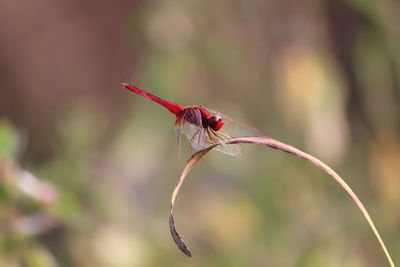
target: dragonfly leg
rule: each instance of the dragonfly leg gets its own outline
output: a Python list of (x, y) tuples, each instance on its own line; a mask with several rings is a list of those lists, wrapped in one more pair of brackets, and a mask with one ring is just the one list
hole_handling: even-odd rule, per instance
[(207, 133), (210, 140), (215, 143), (216, 142), (218, 142), (218, 140), (211, 136), (211, 133), (213, 133), (209, 131), (213, 131), (209, 129), (211, 128), (207, 128)]
[[(213, 145), (214, 143), (215, 145), (215, 139), (214, 141), (210, 134), (209, 128), (207, 128), (207, 134), (209, 138), (209, 140), (206, 140), (205, 143)], [(210, 140), (212, 141), (209, 141)]]
[(213, 134), (218, 138), (222, 140), (226, 139), (217, 134), (217, 132), (211, 129), (210, 131), (213, 133), (211, 134)]

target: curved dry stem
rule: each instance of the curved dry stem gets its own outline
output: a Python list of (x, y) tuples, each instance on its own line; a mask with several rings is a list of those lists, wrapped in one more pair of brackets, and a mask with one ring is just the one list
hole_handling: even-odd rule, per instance
[(332, 169), (326, 164), (320, 160), (294, 147), (268, 137), (262, 136), (256, 136), (252, 137), (244, 137), (232, 138), (221, 142), (198, 152), (191, 156), (191, 157), (186, 164), (184, 169), (172, 194), (171, 203), (169, 223), (171, 233), (175, 242), (181, 251), (190, 257), (191, 253), (186, 246), (184, 242), (176, 230), (172, 213), (176, 197), (180, 189), (185, 178), (197, 162), (208, 152), (217, 146), (222, 145), (244, 143), (256, 144), (265, 146), (286, 152), (304, 159), (312, 163), (321, 169), (329, 175), (344, 188), (345, 191), (349, 194), (364, 216), (380, 244), (391, 267), (395, 267), (394, 263), (385, 245), (368, 212), (358, 197), (344, 180)]
[(188, 249), (183, 240), (180, 236), (176, 230), (173, 215), (173, 210), (175, 201), (178, 193), (183, 183), (183, 182), (187, 175), (198, 161), (210, 150), (215, 147), (215, 145), (200, 151), (192, 155), (187, 162), (183, 171), (174, 189), (171, 197), (171, 201), (169, 221), (170, 231), (175, 242), (180, 250), (185, 254), (190, 257), (191, 257), (191, 253)]

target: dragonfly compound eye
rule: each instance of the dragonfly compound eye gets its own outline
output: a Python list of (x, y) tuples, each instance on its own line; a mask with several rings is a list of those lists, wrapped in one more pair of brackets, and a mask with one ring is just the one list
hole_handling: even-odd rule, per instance
[(223, 127), (224, 123), (224, 122), (221, 116), (219, 115), (214, 115), (209, 118), (209, 124), (210, 128), (216, 131), (220, 130)]

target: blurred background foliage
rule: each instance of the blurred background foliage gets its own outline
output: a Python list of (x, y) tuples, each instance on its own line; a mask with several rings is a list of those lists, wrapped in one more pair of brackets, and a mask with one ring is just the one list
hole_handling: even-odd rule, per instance
[(307, 163), (279, 152), (248, 146), (243, 157), (235, 158), (215, 152), (209, 154), (195, 169), (178, 199), (175, 214), (178, 228), (195, 255), (190, 260), (178, 251), (170, 236), (168, 225), (169, 198), (189, 151), (178, 160), (173, 126), (174, 117), (161, 107), (123, 89), (120, 82), (131, 82), (159, 96), (184, 105), (204, 105), (261, 129), (269, 136), (293, 145), (324, 160), (341, 174), (365, 203), (397, 263), (400, 259), (400, 61), (399, 2), (391, 0), (373, 1), (358, 0), (268, 1), (202, 1), (190, 0), (160, 1), (50, 0), (26, 1), (4, 0), (0, 2), (0, 266), (109, 266), (113, 267), (142, 266), (386, 266), (384, 255), (361, 214), (341, 188), (319, 170)]

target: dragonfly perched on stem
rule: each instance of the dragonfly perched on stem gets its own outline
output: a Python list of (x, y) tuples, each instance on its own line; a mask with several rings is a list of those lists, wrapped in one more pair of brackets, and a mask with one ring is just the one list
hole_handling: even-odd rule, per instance
[[(178, 143), (178, 155), (179, 155), (182, 138), (182, 134), (186, 136), (192, 149), (197, 151), (208, 147), (233, 137), (254, 136), (264, 135), (260, 130), (242, 123), (235, 121), (219, 112), (200, 106), (190, 106), (184, 107), (178, 104), (167, 101), (151, 94), (131, 84), (123, 83), (122, 85), (129, 90), (145, 97), (163, 106), (176, 116), (175, 125), (176, 132)], [(243, 147), (239, 144), (230, 144), (216, 147), (215, 149), (226, 154), (234, 156), (240, 156), (243, 152)]]

